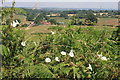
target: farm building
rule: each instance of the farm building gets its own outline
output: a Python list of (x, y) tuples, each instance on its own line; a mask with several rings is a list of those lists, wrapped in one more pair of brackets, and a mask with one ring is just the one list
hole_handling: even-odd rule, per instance
[(40, 22), (41, 24), (46, 25), (51, 25), (51, 23), (49, 22)]
[(104, 15), (108, 15), (108, 13), (93, 13), (94, 15), (98, 15), (103, 16)]
[(76, 14), (66, 14), (69, 16), (76, 16)]
[(61, 15), (57, 13), (55, 14), (45, 15), (48, 16), (55, 16), (53, 17), (58, 16), (59, 16)]

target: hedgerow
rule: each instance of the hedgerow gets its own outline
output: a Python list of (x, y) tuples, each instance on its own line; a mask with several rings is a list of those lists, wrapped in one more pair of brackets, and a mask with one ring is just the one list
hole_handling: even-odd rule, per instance
[(50, 33), (45, 33), (39, 34), (40, 40), (40, 42), (25, 40), (23, 31), (16, 28), (14, 28), (4, 27), (3, 30), (2, 34), (3, 38), (3, 42), (2, 47), (3, 45), (2, 52), (3, 60), (2, 71), (3, 75), (2, 78), (57, 78), (78, 79), (119, 79), (119, 72), (120, 74), (119, 65), (119, 48), (118, 41), (114, 40), (111, 39), (112, 34), (113, 33), (109, 31), (104, 29), (102, 30), (97, 29), (93, 27), (86, 27), (84, 28), (72, 26), (61, 27), (57, 26), (58, 27), (53, 27), (48, 29), (52, 31), (51, 35)]

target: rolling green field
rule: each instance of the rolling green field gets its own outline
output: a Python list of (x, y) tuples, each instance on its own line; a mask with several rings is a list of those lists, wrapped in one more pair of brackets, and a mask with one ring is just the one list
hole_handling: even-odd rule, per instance
[[(42, 33), (52, 33), (50, 31), (52, 30), (47, 29), (52, 27), (55, 25), (42, 25), (33, 27), (25, 28), (20, 28), (25, 31), (27, 41), (29, 38), (29, 40), (38, 41), (39, 41), (39, 37), (38, 36), (40, 35), (35, 35), (35, 33), (39, 33), (37, 34)], [(111, 33), (112, 35), (112, 31), (114, 31), (118, 28), (113, 27), (101, 26), (90, 26), (96, 29), (97, 30), (105, 30)], [(91, 27), (89, 26), (79, 26), (73, 25), (76, 27), (83, 27), (81, 28)], [(61, 27), (64, 27), (64, 25), (61, 25)]]
[[(50, 33), (50, 30), (47, 29), (49, 28), (53, 25), (40, 25), (42, 26), (38, 26), (26, 28), (20, 28), (25, 31), (25, 36), (26, 34), (25, 38), (28, 40), (32, 40), (37, 42), (37, 40), (38, 42), (40, 37), (38, 35), (34, 35), (34, 34), (45, 33)], [(44, 35), (43, 34), (43, 36), (44, 36)]]
[[(64, 22), (66, 24), (70, 23), (72, 21), (70, 19), (66, 19), (63, 17), (51, 17), (51, 19), (54, 19), (58, 22)], [(86, 19), (81, 19), (79, 20), (84, 21)]]
[[(110, 25), (118, 25), (118, 18), (99, 18), (97, 25), (97, 26)], [(51, 17), (51, 19), (54, 19), (58, 22), (65, 22), (66, 24), (70, 22), (70, 20), (68, 19), (66, 19), (62, 17)], [(86, 19), (81, 19), (79, 20), (84, 21)]]
[[(13, 19), (19, 19), (23, 22), (26, 21), (26, 16), (22, 15), (14, 15)], [(9, 15), (5, 17), (6, 21), (8, 19), (10, 19), (10, 15)]]
[(71, 21), (68, 19), (66, 19), (62, 17), (51, 17), (51, 19), (54, 19), (58, 22), (65, 22), (63, 23), (67, 24)]
[(104, 25), (118, 25), (118, 18), (100, 18), (98, 21), (97, 25), (101, 26)]
[[(98, 21), (97, 26), (110, 25), (118, 25), (118, 19), (116, 18), (99, 18)], [(66, 24), (70, 23), (72, 21), (70, 19), (66, 19), (62, 17), (51, 17), (49, 18), (54, 19), (58, 22), (64, 22)], [(14, 15), (14, 19), (19, 19), (24, 23), (28, 22), (26, 20), (26, 16), (20, 15)], [(79, 20), (84, 21), (86, 19), (81, 19)], [(8, 17), (7, 15), (6, 19), (10, 18)]]

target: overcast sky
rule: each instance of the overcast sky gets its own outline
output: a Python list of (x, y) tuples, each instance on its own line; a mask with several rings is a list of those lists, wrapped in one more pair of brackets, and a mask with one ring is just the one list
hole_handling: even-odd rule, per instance
[[(14, 1), (16, 2), (15, 7), (34, 7), (35, 4), (38, 3), (36, 7), (39, 8), (49, 8), (47, 7), (52, 8), (92, 8), (107, 9), (118, 9), (118, 4), (119, 0), (16, 0)], [(5, 2), (3, 6), (4, 7), (5, 6), (10, 7), (11, 6), (11, 2), (15, 0), (13, 0), (5, 0)]]
[[(119, 2), (120, 0), (15, 0), (17, 2), (37, 2), (35, 1), (44, 2)], [(15, 1), (13, 0), (5, 0), (6, 2), (10, 2)]]

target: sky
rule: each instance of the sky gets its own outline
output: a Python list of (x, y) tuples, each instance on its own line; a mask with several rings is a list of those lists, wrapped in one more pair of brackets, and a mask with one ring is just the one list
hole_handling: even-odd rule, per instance
[[(37, 2), (35, 1), (44, 2), (119, 2), (120, 0), (15, 0), (17, 2)], [(10, 2), (15, 1), (13, 0), (5, 0), (6, 2)]]
[[(92, 8), (107, 9), (118, 9), (118, 4), (119, 0), (16, 0), (14, 1), (16, 2), (15, 7), (34, 7), (34, 6), (38, 1), (37, 8)], [(5, 0), (5, 2), (3, 6), (4, 7), (5, 6), (10, 7), (12, 2), (13, 1), (15, 0), (6, 0)]]

